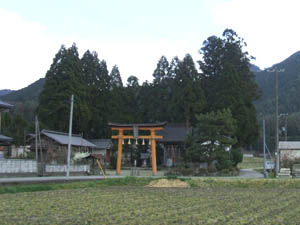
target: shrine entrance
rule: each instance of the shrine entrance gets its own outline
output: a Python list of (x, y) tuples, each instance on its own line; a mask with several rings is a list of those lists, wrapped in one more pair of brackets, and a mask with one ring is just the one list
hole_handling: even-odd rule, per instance
[[(144, 124), (125, 124), (113, 123), (109, 123), (110, 128), (111, 126), (112, 131), (118, 131), (118, 135), (112, 135), (112, 139), (118, 139), (118, 149), (117, 160), (116, 175), (120, 175), (122, 159), (122, 145), (124, 144), (124, 140), (127, 139), (130, 141), (131, 139), (135, 139), (137, 144), (137, 139), (142, 139), (144, 144), (146, 139), (147, 140), (149, 141), (149, 145), (151, 145), (152, 155), (152, 172), (154, 176), (157, 174), (156, 155), (156, 139), (160, 139), (164, 138), (160, 135), (156, 135), (156, 131), (163, 130), (163, 128), (166, 124), (166, 122), (162, 122), (164, 123)], [(150, 133), (148, 134), (144, 134), (140, 135), (139, 132), (146, 133)], [(124, 133), (127, 132), (127, 134)]]

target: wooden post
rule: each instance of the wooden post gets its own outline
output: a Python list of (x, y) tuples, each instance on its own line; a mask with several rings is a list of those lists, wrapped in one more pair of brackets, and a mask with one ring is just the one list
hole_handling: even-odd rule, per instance
[(151, 135), (152, 139), (151, 137), (152, 154), (152, 170), (153, 176), (156, 176), (157, 172), (156, 157), (156, 142), (155, 138), (153, 138), (155, 135), (155, 130), (151, 130)]
[(119, 131), (118, 146), (117, 164), (116, 173), (118, 175), (120, 175), (121, 166), (122, 156), (122, 142), (123, 130), (120, 129)]

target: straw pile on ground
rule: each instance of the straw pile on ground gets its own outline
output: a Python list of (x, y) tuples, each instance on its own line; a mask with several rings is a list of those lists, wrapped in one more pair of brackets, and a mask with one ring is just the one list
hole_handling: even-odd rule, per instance
[(158, 179), (160, 180), (155, 180), (150, 182), (149, 187), (175, 187), (184, 188), (189, 187), (188, 183), (180, 180), (178, 179)]

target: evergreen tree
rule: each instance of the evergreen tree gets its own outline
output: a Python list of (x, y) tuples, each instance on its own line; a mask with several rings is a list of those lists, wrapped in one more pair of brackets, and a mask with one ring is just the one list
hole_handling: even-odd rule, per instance
[(154, 90), (153, 89), (153, 84), (152, 84), (147, 81), (145, 81), (139, 88), (138, 94), (137, 97), (137, 102), (138, 108), (137, 117), (140, 123), (147, 123), (156, 122), (156, 118), (155, 115), (156, 109), (153, 103), (154, 103), (155, 98), (153, 94)]
[(174, 81), (174, 86), (172, 104), (172, 111), (176, 113), (176, 121), (180, 121), (185, 122), (187, 131), (190, 127), (195, 121), (195, 114), (201, 113), (204, 108), (205, 104), (205, 100), (204, 96), (203, 91), (200, 84), (200, 78), (195, 66), (194, 62), (191, 56), (188, 53), (184, 58), (182, 62), (180, 62), (177, 70), (176, 71), (176, 75)]
[(96, 52), (91, 53), (88, 50), (83, 56), (81, 60), (83, 73), (87, 87), (88, 99), (88, 106), (92, 116), (91, 117), (90, 121), (88, 121), (88, 130), (86, 135), (91, 138), (96, 138), (100, 135), (102, 137), (106, 137), (107, 131), (108, 108), (109, 92), (109, 77), (108, 72), (105, 61), (100, 61)]
[(20, 145), (24, 145), (24, 136), (26, 131), (28, 127), (28, 124), (24, 119), (19, 113), (15, 113), (17, 114), (11, 116), (11, 114), (9, 113), (3, 113), (2, 130), (3, 134), (13, 138), (13, 143), (18, 146)]
[(108, 110), (109, 114), (108, 120), (111, 122), (121, 122), (125, 121), (124, 116), (124, 109), (125, 105), (124, 98), (126, 98), (125, 91), (119, 70), (117, 66), (118, 65), (114, 65), (111, 71), (109, 76), (110, 78), (110, 88), (109, 86), (110, 93), (110, 97)]
[(147, 102), (152, 105), (151, 109), (152, 113), (152, 120), (155, 121), (165, 121), (170, 120), (170, 115), (169, 115), (172, 90), (172, 86), (173, 80), (169, 75), (170, 75), (169, 70), (170, 70), (169, 63), (165, 56), (162, 56), (159, 61), (158, 60), (157, 66), (153, 73), (153, 77), (154, 77), (152, 88), (150, 87), (152, 94), (147, 98), (149, 98)]
[(154, 84), (158, 84), (162, 82), (162, 80), (166, 78), (169, 72), (169, 63), (166, 57), (164, 56), (162, 56), (159, 61), (158, 60), (157, 66), (154, 72), (153, 73), (154, 80), (153, 81)]
[(175, 78), (177, 73), (178, 73), (180, 62), (179, 58), (176, 56), (174, 57), (173, 57), (170, 64), (169, 65), (168, 77), (171, 78)]
[(138, 98), (140, 87), (138, 82), (138, 78), (135, 76), (132, 75), (128, 77), (127, 82), (127, 86), (124, 91), (125, 93), (123, 100), (123, 118), (124, 122), (131, 123), (136, 123), (140, 122), (140, 119), (137, 117), (139, 109), (137, 98)]
[(205, 93), (207, 101), (207, 111), (214, 111), (226, 108), (230, 108), (233, 116), (237, 121), (238, 125), (237, 133), (238, 141), (238, 145), (244, 146), (248, 146), (254, 142), (258, 136), (258, 128), (255, 109), (253, 105), (253, 101), (258, 99), (259, 93), (253, 74), (250, 70), (250, 57), (247, 52), (243, 52), (243, 48), (247, 44), (232, 30), (226, 29), (223, 34), (223, 38), (219, 38), (215, 36), (210, 37), (204, 42), (200, 52), (203, 56), (203, 60), (199, 62), (202, 73), (202, 83)]
[(112, 90), (115, 87), (123, 87), (123, 85), (120, 73), (118, 68), (117, 65), (114, 65), (111, 71), (110, 76), (110, 85)]
[[(235, 133), (236, 129), (236, 122), (233, 118), (230, 109), (223, 109), (222, 111), (212, 112), (204, 114), (200, 114), (196, 116), (197, 120), (195, 132), (193, 138), (190, 134), (187, 139), (189, 142), (187, 143), (188, 147), (188, 154), (193, 162), (206, 162), (210, 165), (214, 160), (222, 158), (223, 159), (218, 162), (222, 164), (226, 161), (230, 161), (229, 149), (230, 149), (232, 145), (236, 143)], [(234, 164), (229, 162), (229, 167)]]
[(86, 91), (86, 86), (84, 80), (82, 68), (76, 45), (74, 43), (70, 48), (66, 49), (63, 45), (56, 55), (50, 68), (46, 74), (46, 80), (44, 88), (39, 97), (39, 104), (37, 110), (40, 121), (48, 128), (50, 129), (67, 132), (68, 131), (70, 110), (70, 98), (72, 94), (74, 94), (73, 125), (73, 133), (85, 133), (88, 129), (88, 125), (87, 121), (89, 121), (90, 117), (87, 101), (88, 97)]
[(131, 87), (137, 89), (138, 89), (139, 85), (138, 80), (139, 79), (135, 76), (132, 75), (128, 77), (127, 82), (127, 87)]

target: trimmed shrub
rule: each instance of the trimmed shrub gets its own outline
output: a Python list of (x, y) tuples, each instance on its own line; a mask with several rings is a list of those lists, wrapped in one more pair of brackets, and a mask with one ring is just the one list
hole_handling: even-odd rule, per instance
[(243, 154), (240, 148), (236, 149), (232, 149), (231, 152), (230, 152), (233, 163), (233, 166), (236, 167), (237, 167), (238, 163), (241, 163), (243, 160)]

